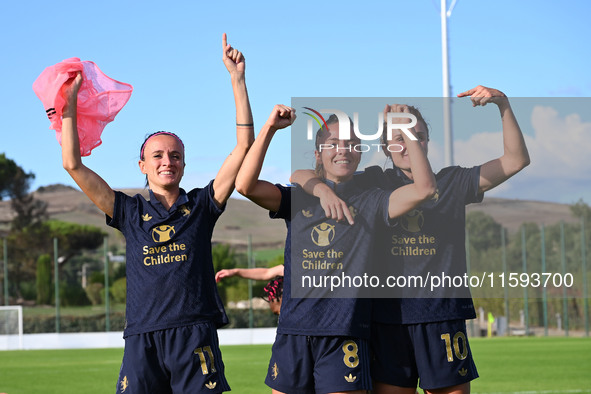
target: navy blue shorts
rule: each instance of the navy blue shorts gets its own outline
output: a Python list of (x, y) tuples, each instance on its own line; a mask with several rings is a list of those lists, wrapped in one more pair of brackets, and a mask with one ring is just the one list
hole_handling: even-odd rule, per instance
[(117, 394), (144, 393), (219, 393), (231, 390), (224, 376), (224, 367), (219, 346), (216, 328), (211, 322), (128, 336), (125, 340), (125, 346), (123, 360), (117, 385)]
[(270, 387), (283, 393), (296, 394), (319, 394), (344, 391), (363, 390), (371, 390), (371, 385), (369, 343), (365, 340), (350, 337), (290, 335), (277, 334), (272, 350), (272, 354), (265, 383)]
[(406, 325), (372, 323), (371, 347), (372, 351), (372, 376), (375, 381), (401, 387), (417, 387), (417, 382), (422, 389), (435, 389), (448, 387), (465, 383), (477, 378), (478, 374), (472, 356), (468, 342), (466, 331), (466, 325), (464, 320), (449, 321)]

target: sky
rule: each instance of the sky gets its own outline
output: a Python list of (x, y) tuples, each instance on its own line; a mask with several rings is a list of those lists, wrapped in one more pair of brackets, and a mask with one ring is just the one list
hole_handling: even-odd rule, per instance
[[(442, 97), (442, 69), (440, 1), (432, 0), (401, 1), (279, 2), (241, 2), (155, 1), (45, 2), (35, 0), (25, 2), (3, 1), (0, 23), (3, 50), (0, 72), (4, 94), (0, 99), (4, 119), (0, 132), (0, 152), (36, 176), (31, 189), (54, 184), (75, 185), (61, 165), (61, 151), (42, 104), (31, 89), (34, 81), (45, 68), (71, 57), (93, 61), (108, 77), (133, 85), (134, 91), (128, 103), (102, 133), (102, 143), (83, 162), (104, 178), (114, 188), (142, 188), (145, 180), (138, 167), (139, 149), (146, 135), (159, 129), (177, 133), (185, 141), (187, 166), (181, 186), (187, 189), (207, 184), (235, 144), (235, 110), (229, 75), (222, 62), (221, 34), (227, 33), (229, 43), (244, 53), (246, 60), (246, 79), (257, 130), (263, 125), (275, 104), (291, 104), (293, 98), (339, 97), (372, 98), (425, 102)], [(581, 200), (591, 203), (591, 82), (589, 45), (591, 4), (585, 0), (560, 2), (524, 0), (471, 1), (458, 0), (448, 19), (450, 79), (452, 96), (481, 84), (502, 90), (511, 100), (531, 154), (531, 165), (487, 196), (571, 203)], [(481, 164), (501, 155), (503, 147), (499, 112), (492, 106), (473, 109), (467, 99), (453, 99), (454, 163), (465, 166)], [(278, 132), (269, 149), (261, 177), (272, 182), (287, 183), (292, 169), (290, 128)], [(435, 171), (444, 166), (443, 137), (436, 104), (428, 117), (432, 127), (429, 156)], [(297, 106), (299, 123), (307, 119)]]

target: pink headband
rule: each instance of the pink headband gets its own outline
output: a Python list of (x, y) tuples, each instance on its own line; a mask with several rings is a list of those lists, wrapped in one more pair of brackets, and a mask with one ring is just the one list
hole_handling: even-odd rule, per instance
[(146, 144), (148, 140), (155, 136), (162, 135), (167, 135), (171, 136), (175, 138), (180, 142), (182, 146), (184, 152), (184, 144), (180, 138), (175, 134), (170, 132), (162, 131), (157, 131), (148, 136), (143, 143), (140, 150), (140, 159), (142, 159), (143, 161), (144, 155), (144, 149)]

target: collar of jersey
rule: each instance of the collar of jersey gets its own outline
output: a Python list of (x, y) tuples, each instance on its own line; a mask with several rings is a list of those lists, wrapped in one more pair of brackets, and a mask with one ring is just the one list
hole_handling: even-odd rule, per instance
[(355, 188), (356, 184), (351, 180), (339, 183), (338, 184), (332, 181), (328, 180), (325, 179), (324, 181), (337, 195), (345, 193)]
[[(172, 213), (176, 211), (179, 207), (187, 203), (188, 203), (188, 197), (186, 193), (182, 187), (179, 191), (179, 196), (175, 202), (167, 212)], [(152, 190), (149, 188), (150, 204), (159, 211), (166, 211), (166, 210), (159, 200), (155, 196)]]
[(393, 170), (395, 170), (397, 176), (401, 179), (404, 184), (410, 184), (414, 182), (400, 169), (398, 167), (394, 167)]

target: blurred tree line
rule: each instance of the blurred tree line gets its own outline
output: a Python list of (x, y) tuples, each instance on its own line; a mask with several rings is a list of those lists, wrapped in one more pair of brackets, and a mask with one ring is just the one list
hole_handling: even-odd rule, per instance
[(53, 240), (57, 238), (60, 257), (59, 261), (60, 291), (65, 305), (89, 303), (84, 290), (79, 284), (78, 273), (87, 258), (84, 252), (94, 250), (103, 244), (103, 239), (106, 234), (96, 227), (88, 226), (48, 219), (46, 203), (35, 198), (34, 194), (29, 192), (31, 182), (36, 176), (32, 173), (27, 173), (11, 159), (7, 158), (5, 154), (0, 154), (0, 200), (10, 199), (10, 206), (14, 214), (9, 224), (9, 228), (3, 235), (7, 243), (9, 288), (8, 292), (14, 299), (10, 302), (30, 300), (42, 304), (49, 304), (53, 302)]
[[(25, 303), (47, 305), (55, 303), (54, 287), (53, 240), (57, 238), (59, 253), (58, 265), (60, 302), (62, 306), (99, 305), (105, 303), (104, 252), (102, 246), (106, 235), (99, 228), (54, 220), (48, 220), (47, 205), (28, 191), (35, 176), (25, 171), (12, 160), (0, 153), (0, 200), (9, 199), (14, 215), (7, 230), (0, 231), (8, 246), (9, 303)], [(523, 272), (522, 230), (525, 236), (527, 272), (542, 272), (541, 263), (543, 253), (546, 260), (546, 272), (561, 273), (563, 257), (565, 262), (565, 270), (579, 280), (589, 272), (581, 272), (581, 225), (577, 223), (558, 223), (544, 227), (544, 250), (542, 251), (542, 228), (536, 223), (524, 223), (518, 231), (510, 233), (491, 217), (479, 211), (467, 213), (466, 224), (470, 273), (503, 272), (503, 260), (508, 272)], [(248, 256), (225, 244), (215, 244), (212, 251), (215, 272), (226, 268), (249, 267)], [(246, 300), (248, 296), (248, 281), (233, 276), (218, 283), (219, 292), (226, 306), (230, 301)], [(497, 316), (504, 315), (503, 289), (499, 286), (479, 292), (474, 305)], [(109, 272), (109, 298), (117, 303), (125, 303), (125, 263), (112, 263)], [(583, 312), (582, 294), (569, 294), (567, 301), (569, 319), (576, 326), (581, 326)], [(542, 319), (541, 288), (528, 290), (531, 323), (539, 325)], [(571, 206), (572, 215), (585, 221), (588, 229), (591, 222), (591, 209), (587, 203), (580, 201)], [(564, 312), (564, 304), (558, 289), (550, 290), (549, 315), (552, 320), (555, 314)], [(523, 307), (523, 299), (513, 296), (509, 303), (511, 321), (517, 320)], [(250, 265), (256, 267), (271, 267), (284, 262), (281, 254), (269, 260), (256, 260)], [(265, 283), (257, 280), (253, 285), (253, 297), (262, 296)], [(586, 231), (584, 240), (588, 256), (591, 250), (591, 231)], [(110, 254), (125, 254), (112, 247)], [(503, 256), (502, 230), (505, 234), (505, 247)], [(0, 292), (0, 304), (4, 304), (4, 292)]]
[[(11, 208), (14, 213), (7, 230), (0, 229), (0, 236), (5, 239), (8, 249), (9, 303), (51, 305), (55, 303), (54, 266), (54, 239), (57, 239), (59, 255), (58, 266), (60, 304), (64, 306), (99, 305), (105, 302), (104, 252), (103, 248), (105, 233), (97, 227), (48, 219), (46, 203), (38, 199), (28, 190), (36, 175), (27, 172), (4, 154), (0, 154), (0, 200), (9, 199)], [(248, 267), (248, 256), (243, 253), (238, 253), (227, 244), (215, 244), (212, 250), (215, 271), (227, 268)], [(125, 303), (126, 290), (125, 275), (125, 263), (110, 263), (109, 278), (109, 298), (117, 303)], [(244, 300), (248, 295), (248, 281), (229, 278), (218, 284), (219, 290), (224, 302)], [(283, 263), (282, 255), (279, 261), (255, 261), (254, 266), (270, 266)], [(255, 282), (253, 289), (253, 296), (262, 295), (265, 283)], [(125, 254), (112, 247), (109, 254)], [(0, 304), (4, 304), (4, 290), (0, 294)]]
[[(517, 231), (510, 233), (491, 217), (479, 211), (469, 212), (466, 217), (467, 251), (471, 276), (493, 272), (524, 273), (524, 255), (523, 246), (525, 240), (525, 268), (528, 273), (539, 273), (544, 272), (555, 274), (570, 273), (578, 285), (568, 292), (566, 301), (564, 301), (562, 288), (546, 287), (547, 305), (547, 319), (552, 327), (557, 325), (558, 313), (563, 323), (565, 322), (564, 310), (566, 305), (571, 328), (581, 328), (584, 324), (584, 306), (582, 288), (583, 276), (587, 276), (587, 284), (591, 278), (589, 274), (589, 252), (591, 245), (591, 232), (588, 227), (591, 222), (591, 206), (580, 200), (570, 207), (572, 215), (581, 220), (568, 223), (559, 223), (542, 226), (535, 223), (523, 223)], [(476, 289), (475, 308), (481, 307), (496, 316), (505, 315), (504, 292), (497, 275), (494, 288)], [(542, 287), (534, 288), (530, 287), (527, 292), (530, 325), (543, 326), (544, 316), (544, 295)], [(518, 321), (525, 308), (523, 287), (512, 288), (509, 298), (509, 314), (512, 322)], [(583, 272), (582, 226), (581, 222), (585, 224), (586, 272)], [(502, 231), (505, 231), (505, 248), (503, 257)], [(545, 266), (544, 271), (542, 265), (544, 260)], [(503, 268), (503, 260), (507, 265)]]

